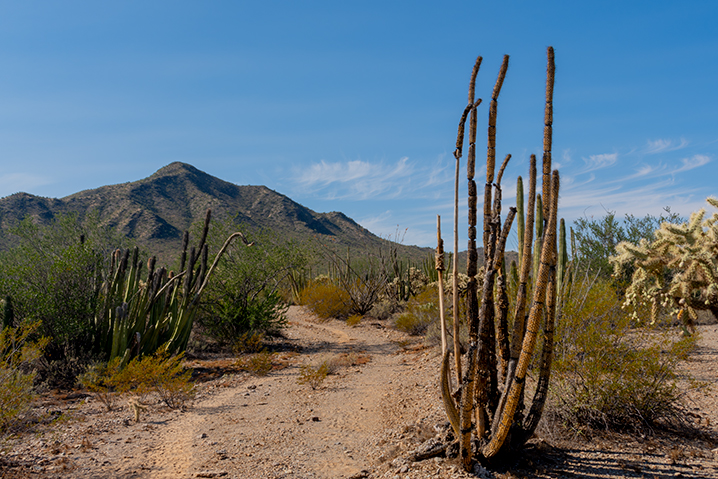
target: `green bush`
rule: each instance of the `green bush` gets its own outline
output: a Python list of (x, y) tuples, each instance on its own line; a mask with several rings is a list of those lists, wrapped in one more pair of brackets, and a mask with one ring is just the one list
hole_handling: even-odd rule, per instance
[(426, 288), (420, 293), (410, 299), (406, 304), (404, 312), (397, 315), (394, 320), (394, 324), (395, 328), (413, 335), (420, 335), (426, 333), (431, 325), (439, 322), (439, 303), (438, 292), (436, 288)]
[(598, 279), (594, 284), (587, 280), (575, 283), (570, 297), (566, 299), (556, 325), (553, 397), (557, 415), (569, 426), (580, 429), (584, 427), (623, 430), (640, 430), (679, 420), (681, 416), (680, 397), (676, 384), (676, 365), (695, 344), (695, 338), (681, 338), (673, 331), (636, 326), (629, 315), (621, 309), (621, 303), (611, 281)]
[[(237, 242), (231, 245), (219, 262), (213, 280), (206, 290), (198, 320), (208, 335), (223, 345), (232, 344), (246, 333), (276, 334), (286, 326), (286, 315), (287, 305), (280, 294), (283, 290), (290, 289), (291, 273), (304, 267), (308, 260), (307, 254), (294, 243), (282, 239), (270, 231), (259, 231), (247, 235), (250, 246)], [(209, 237), (210, 249), (219, 249), (220, 241), (238, 227), (231, 222), (213, 225)]]
[(0, 331), (0, 431), (4, 430), (11, 422), (26, 410), (34, 397), (33, 382), (35, 375), (31, 368), (32, 364), (41, 356), (47, 340), (32, 341), (28, 339), (38, 330), (39, 324), (35, 323), (14, 328), (6, 327)]
[(87, 216), (82, 222), (77, 215), (57, 216), (49, 226), (36, 225), (30, 216), (10, 231), (16, 246), (0, 255), (0, 295), (12, 297), (12, 314), (15, 324), (40, 321), (38, 333), (51, 339), (44, 351), (45, 361), (39, 371), (39, 378), (51, 387), (73, 386), (75, 373), (102, 354), (95, 325), (95, 313), (100, 301), (99, 293), (103, 274), (109, 267), (110, 251), (126, 241), (100, 226), (96, 216)]
[(352, 312), (351, 300), (347, 291), (342, 288), (327, 278), (316, 281), (312, 281), (301, 293), (302, 304), (311, 310), (318, 316), (323, 319), (340, 318), (348, 317)]

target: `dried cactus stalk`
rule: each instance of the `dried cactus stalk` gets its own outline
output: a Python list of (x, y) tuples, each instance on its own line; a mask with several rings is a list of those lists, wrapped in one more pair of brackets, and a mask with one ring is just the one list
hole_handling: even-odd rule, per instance
[[(482, 455), (488, 459), (494, 457), (502, 447), (511, 427), (519, 400), (523, 392), (526, 375), (531, 358), (533, 354), (539, 331), (539, 326), (546, 300), (547, 287), (549, 282), (550, 269), (556, 266), (551, 264), (552, 253), (551, 242), (555, 240), (557, 211), (550, 207), (548, 225), (545, 239), (541, 253), (539, 271), (534, 288), (533, 298), (521, 351), (514, 379), (508, 392), (504, 408), (496, 431), (492, 433), (491, 440), (482, 450)], [(558, 172), (554, 170), (554, 177), (558, 183)]]
[[(538, 381), (530, 409), (523, 426), (523, 437), (518, 440), (523, 443), (532, 436), (540, 420), (547, 397), (553, 353), (553, 341), (556, 315), (557, 283), (556, 233), (554, 228), (552, 236), (546, 238), (550, 252), (549, 280), (547, 288), (543, 346)], [(549, 210), (556, 214), (558, 207), (559, 178), (558, 172), (554, 170), (551, 187), (552, 191), (551, 196), (552, 202)], [(563, 244), (565, 249), (565, 226), (564, 224), (563, 237)]]
[(553, 96), (555, 73), (554, 52), (553, 47), (549, 47), (547, 53), (548, 58), (547, 71), (546, 92), (544, 126), (543, 145), (543, 199), (544, 203), (543, 210), (543, 216), (548, 221), (548, 211), (551, 201), (550, 196), (551, 192), (550, 185), (550, 181), (552, 157), (551, 153), (552, 145), (553, 102)]
[(441, 339), (442, 345), (442, 354), (445, 354), (448, 348), (446, 334), (446, 321), (444, 309), (444, 289), (443, 282), (444, 260), (443, 240), (441, 237), (441, 220), (440, 215), (437, 215), (437, 246), (435, 258), (435, 268), (438, 273), (439, 312), (440, 314)]
[(497, 111), (498, 99), (508, 67), (509, 55), (504, 55), (502, 65), (493, 90), (489, 113), (488, 139), (487, 154), (486, 183), (484, 201), (484, 233), (483, 237), (485, 262), (488, 257), (489, 237), (492, 199), (490, 185), (494, 182), (495, 159), (496, 127)]
[(517, 228), (518, 250), (518, 269), (521, 269), (521, 263), (523, 252), (525, 222), (524, 207), (524, 191), (523, 180), (521, 176), (517, 176), (516, 196), (517, 218)]
[[(497, 100), (509, 65), (506, 55), (492, 95), (489, 120), (483, 226), (484, 261), (482, 277), (478, 279), (478, 254), (476, 242), (478, 190), (475, 180), (475, 108), (471, 108), (469, 150), (467, 165), (469, 219), (467, 317), (469, 340), (465, 369), (460, 377), (458, 408), (450, 389), (449, 351), (444, 353), (441, 370), (441, 394), (450, 423), (459, 438), (459, 452), (463, 468), (469, 471), (473, 464), (472, 447), (479, 447), (479, 460), (490, 460), (503, 448), (510, 430), (517, 430), (511, 445), (524, 440), (525, 433), (532, 431), (542, 411), (545, 399), (553, 350), (553, 328), (555, 317), (558, 280), (556, 268), (558, 258), (556, 242), (559, 172), (550, 172), (553, 77), (553, 50), (549, 49), (544, 137), (544, 176), (544, 195), (537, 194), (536, 156), (531, 154), (528, 211), (523, 208), (523, 179), (518, 179), (517, 190), (518, 208), (510, 208), (502, 227), (502, 197), (501, 182), (510, 154), (503, 162), (494, 181)], [(516, 412), (523, 399), (525, 381), (529, 362), (533, 355), (543, 318), (545, 334), (538, 388), (526, 421)], [(510, 278), (512, 290), (516, 291), (513, 331), (509, 342), (507, 278), (504, 254), (508, 235), (517, 213), (519, 216), (519, 268), (512, 262)], [(526, 315), (530, 274), (534, 261), (536, 265), (533, 282), (531, 307)], [(458, 371), (460, 351), (458, 343), (454, 347)], [(473, 100), (474, 71), (472, 75), (469, 103)], [(505, 385), (500, 396), (498, 373)], [(536, 255), (532, 255), (533, 244), (540, 245)], [(461, 122), (461, 130), (468, 114), (465, 109)], [(457, 143), (455, 157), (459, 158), (461, 145)], [(481, 298), (478, 297), (477, 285), (481, 283)], [(458, 189), (458, 179), (455, 185), (455, 196)], [(463, 129), (459, 136), (463, 144)]]

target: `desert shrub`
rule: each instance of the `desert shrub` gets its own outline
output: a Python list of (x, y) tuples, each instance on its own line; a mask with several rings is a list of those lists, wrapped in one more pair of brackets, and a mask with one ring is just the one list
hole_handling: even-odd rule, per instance
[(420, 293), (410, 299), (406, 304), (404, 312), (398, 314), (394, 320), (394, 326), (395, 328), (413, 335), (425, 334), (431, 324), (439, 321), (439, 302), (437, 288), (426, 288)]
[(140, 396), (145, 396), (153, 393), (157, 394), (162, 402), (171, 409), (183, 409), (188, 401), (194, 397), (194, 386), (190, 381), (192, 371), (184, 368), (181, 363), (183, 355), (170, 356), (165, 352), (133, 359), (124, 368), (120, 367), (121, 359), (117, 358), (108, 364), (93, 364), (80, 378), (81, 383), (89, 390), (95, 392), (96, 396), (110, 411), (113, 407), (116, 394), (125, 394), (129, 393)]
[(330, 372), (330, 368), (328, 363), (325, 361), (315, 367), (308, 365), (303, 365), (300, 370), (299, 376), (297, 380), (299, 384), (307, 384), (313, 389), (319, 388)]
[(115, 380), (119, 390), (124, 392), (131, 391), (141, 395), (151, 392), (156, 393), (164, 404), (172, 409), (183, 409), (188, 401), (194, 397), (194, 386), (190, 381), (192, 371), (184, 368), (182, 364), (183, 354), (171, 356), (164, 352), (153, 355), (134, 359), (123, 369), (119, 373)]
[[(269, 230), (247, 232), (247, 240), (253, 243), (249, 247), (239, 242), (232, 244), (218, 263), (213, 281), (207, 288), (198, 320), (206, 333), (221, 344), (231, 344), (247, 332), (253, 333), (276, 334), (286, 326), (286, 315), (287, 305), (280, 293), (292, 284), (292, 273), (303, 268), (310, 255), (297, 244), (283, 239)], [(219, 249), (221, 240), (239, 227), (231, 221), (213, 224), (208, 237), (210, 249)], [(243, 225), (240, 230), (248, 230)]]
[(351, 301), (348, 292), (328, 279), (321, 279), (317, 281), (313, 281), (302, 291), (301, 296), (303, 304), (311, 310), (318, 316), (323, 319), (347, 317), (352, 313)]
[(257, 353), (265, 350), (264, 343), (265, 333), (258, 331), (247, 331), (236, 338), (232, 345), (232, 349), (235, 355), (239, 355), (245, 353)]
[(629, 314), (621, 309), (621, 302), (611, 281), (599, 279), (593, 283), (587, 279), (574, 284), (571, 295), (566, 299), (556, 326), (553, 399), (558, 416), (569, 425), (579, 429), (585, 427), (624, 430), (639, 430), (678, 420), (681, 416), (679, 391), (676, 386), (676, 365), (695, 344), (695, 338), (680, 338), (675, 332), (645, 327), (636, 327)]
[(72, 387), (75, 374), (100, 355), (101, 350), (95, 325), (95, 313), (100, 301), (99, 292), (103, 273), (109, 266), (110, 251), (128, 241), (99, 225), (97, 216), (88, 215), (81, 221), (77, 215), (57, 216), (48, 226), (37, 225), (30, 216), (9, 231), (15, 247), (0, 254), (0, 294), (11, 297), (15, 324), (39, 321), (38, 333), (51, 339), (44, 351), (45, 360), (38, 369), (39, 381), (46, 381), (50, 387)]
[(347, 325), (354, 327), (359, 325), (361, 322), (363, 318), (363, 316), (358, 314), (354, 314), (354, 315), (349, 316), (346, 321)]
[(78, 382), (86, 389), (94, 394), (95, 398), (102, 402), (108, 411), (114, 410), (117, 396), (116, 389), (117, 386), (116, 381), (121, 368), (121, 358), (117, 358), (107, 363), (97, 362), (90, 365), (82, 374), (78, 375)]
[(14, 419), (28, 408), (34, 396), (33, 383), (35, 373), (31, 368), (32, 364), (42, 355), (42, 351), (48, 340), (40, 340), (35, 342), (28, 340), (39, 327), (38, 323), (15, 327), (4, 327), (0, 333), (0, 431), (4, 430)]
[(272, 360), (275, 355), (265, 349), (259, 352), (238, 359), (237, 364), (240, 368), (244, 369), (256, 376), (266, 376), (273, 368), (273, 364)]
[(383, 299), (376, 302), (368, 314), (368, 315), (377, 319), (384, 320), (388, 319), (394, 313), (399, 309), (399, 304), (395, 301), (387, 299)]

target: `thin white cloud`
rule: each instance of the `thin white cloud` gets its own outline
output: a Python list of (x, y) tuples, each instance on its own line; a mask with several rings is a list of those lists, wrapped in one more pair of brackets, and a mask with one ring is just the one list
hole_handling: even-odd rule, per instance
[(618, 153), (612, 153), (610, 154), (603, 154), (591, 155), (587, 158), (583, 158), (586, 166), (581, 173), (585, 173), (609, 167), (613, 165), (617, 161), (618, 157)]
[(375, 164), (360, 160), (330, 163), (323, 160), (314, 164), (299, 174), (296, 180), (301, 187), (319, 190), (332, 186), (338, 187), (326, 192), (328, 198), (344, 198), (353, 197), (357, 199), (375, 198), (386, 195), (392, 197), (400, 194), (406, 181), (412, 175), (413, 167), (408, 161), (408, 157), (403, 157), (395, 165)]
[(705, 155), (697, 154), (690, 158), (685, 158), (681, 159), (682, 166), (672, 172), (673, 173), (677, 173), (687, 171), (703, 166), (711, 161), (709, 157)]
[(304, 170), (295, 170), (292, 180), (298, 187), (305, 191), (311, 190), (314, 195), (330, 199), (351, 199), (355, 200), (405, 198), (436, 198), (437, 191), (441, 191), (441, 185), (451, 182), (454, 178), (448, 164), (444, 163), (441, 157), (433, 166), (422, 166), (410, 161), (408, 157), (403, 157), (394, 164), (387, 164), (383, 162), (374, 163), (361, 160), (354, 160), (343, 162), (328, 162), (323, 160)]
[(647, 146), (643, 152), (643, 153), (648, 154), (654, 154), (667, 152), (671, 151), (675, 151), (686, 147), (689, 143), (685, 138), (681, 138), (679, 143), (675, 143), (673, 140), (667, 139), (647, 140)]
[(21, 191), (29, 192), (38, 187), (53, 183), (49, 178), (25, 173), (7, 173), (9, 174), (0, 175), (0, 197), (4, 197)]

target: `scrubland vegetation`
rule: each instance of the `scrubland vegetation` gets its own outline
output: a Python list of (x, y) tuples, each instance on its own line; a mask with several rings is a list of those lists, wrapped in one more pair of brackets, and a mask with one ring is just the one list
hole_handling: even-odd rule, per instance
[[(154, 394), (169, 407), (184, 408), (192, 398), (191, 373), (182, 367), (183, 348), (170, 352), (168, 328), (175, 316), (188, 315), (179, 309), (198, 297), (183, 298), (184, 291), (192, 291), (188, 270), (203, 284), (210, 271), (210, 263), (236, 228), (231, 222), (211, 224), (206, 234), (206, 252), (182, 254), (172, 273), (151, 264), (144, 274), (127, 241), (93, 224), (81, 226), (75, 217), (62, 217), (49, 227), (36, 227), (29, 218), (16, 228), (17, 246), (1, 255), (2, 330), (0, 337), (0, 426), (5, 430), (24, 413), (34, 395), (52, 388), (84, 387), (112, 410), (121, 396), (143, 398)], [(591, 429), (646, 430), (680, 424), (683, 412), (676, 374), (677, 363), (689, 355), (696, 336), (677, 319), (684, 308), (709, 309), (715, 284), (702, 261), (717, 246), (716, 218), (698, 212), (687, 222), (677, 216), (616, 219), (612, 213), (598, 219), (580, 219), (569, 229), (570, 249), (557, 309), (554, 336), (553, 380), (546, 407), (553, 425), (580, 432)], [(241, 367), (260, 375), (270, 372), (273, 360), (264, 343), (287, 326), (284, 313), (289, 302), (300, 302), (323, 318), (338, 317), (359, 326), (364, 316), (387, 321), (395, 328), (424, 338), (429, 346), (440, 343), (438, 278), (432, 255), (420, 264), (411, 264), (388, 252), (372, 258), (319, 254), (300, 244), (281, 241), (269, 231), (258, 231), (226, 247), (193, 311), (195, 337), (189, 348), (208, 346), (237, 353)], [(645, 270), (660, 263), (645, 259), (662, 243), (662, 284), (656, 282), (653, 294), (671, 294), (671, 301), (654, 301), (652, 295), (637, 292), (646, 285)], [(469, 276), (459, 273), (459, 341), (464, 349), (469, 347), (470, 333), (466, 318)], [(137, 298), (146, 297), (142, 317), (148, 325), (116, 327), (123, 314)], [(510, 312), (516, 308), (515, 295), (520, 286), (517, 264), (502, 265)], [(304, 367), (301, 377), (309, 385), (317, 388), (331, 371), (328, 364)], [(122, 292), (115, 316), (103, 324), (103, 311), (108, 309), (108, 296)], [(531, 359), (529, 377), (540, 378), (541, 346)], [(143, 347), (142, 337), (160, 329), (152, 350)], [(684, 248), (671, 248), (677, 238), (689, 238), (693, 255)], [(123, 354), (112, 355), (112, 345), (125, 333)], [(309, 271), (323, 260), (327, 274), (311, 277)], [(450, 293), (451, 267), (444, 271), (445, 294)], [(130, 280), (117, 281), (123, 262)], [(445, 302), (446, 317), (454, 318), (451, 301)], [(479, 288), (483, 283), (483, 267), (474, 278)], [(106, 287), (110, 280), (123, 287), (114, 292)], [(514, 328), (514, 315), (508, 315), (507, 329)], [(627, 258), (628, 251), (638, 251), (634, 262)], [(148, 279), (162, 270), (156, 285)], [(534, 287), (531, 273), (527, 286), (529, 295)], [(690, 290), (676, 285), (678, 281), (689, 282)], [(200, 224), (194, 235), (205, 235)], [(495, 303), (502, 291), (493, 290)], [(612, 262), (616, 271), (605, 271)], [(687, 278), (686, 269), (697, 276)]]
[[(28, 217), (12, 231), (14, 247), (0, 254), (0, 294), (3, 310), (0, 337), (0, 430), (5, 431), (24, 413), (34, 396), (49, 389), (85, 387), (111, 411), (121, 396), (131, 397), (137, 419), (148, 395), (156, 395), (168, 408), (184, 409), (194, 395), (190, 371), (183, 368), (183, 355), (215, 351), (235, 352), (239, 367), (261, 376), (273, 368), (268, 343), (288, 326), (285, 314), (289, 303), (301, 303), (323, 319), (338, 318), (358, 327), (367, 316), (444, 348), (440, 379), (445, 407), (467, 471), (475, 458), (487, 463), (508, 447), (519, 448), (531, 437), (543, 416), (553, 426), (581, 433), (594, 429), (646, 431), (681, 425), (685, 417), (677, 382), (677, 364), (688, 357), (696, 341), (694, 323), (702, 309), (718, 314), (718, 214), (693, 213), (688, 221), (667, 210), (663, 216), (582, 218), (568, 228), (558, 216), (559, 174), (550, 170), (551, 100), (553, 85), (553, 51), (549, 51), (544, 162), (541, 190), (538, 194), (536, 156), (531, 159), (526, 205), (522, 177), (517, 180), (517, 203), (501, 222), (501, 179), (510, 154), (495, 176), (493, 150), (497, 100), (508, 63), (507, 56), (492, 96), (483, 225), (483, 258), (478, 258), (475, 168), (476, 106), (473, 89), (480, 57), (472, 75), (469, 103), (461, 119), (456, 155), (457, 165), (462, 154), (465, 121), (469, 120), (469, 255), (461, 273), (448, 260), (438, 271), (434, 254), (417, 265), (399, 257), (395, 248), (353, 258), (351, 251), (338, 251), (285, 240), (270, 231), (252, 231), (231, 222), (206, 221), (187, 234), (175, 265), (158, 265), (156, 259), (91, 219), (62, 215), (49, 226), (38, 226)], [(339, 361), (303, 366), (298, 381), (316, 389), (338, 367)], [(504, 248), (515, 218), (519, 243), (518, 261), (507, 264)], [(448, 326), (439, 323), (441, 297), (455, 295), (443, 304)], [(716, 208), (718, 200), (707, 199)]]

